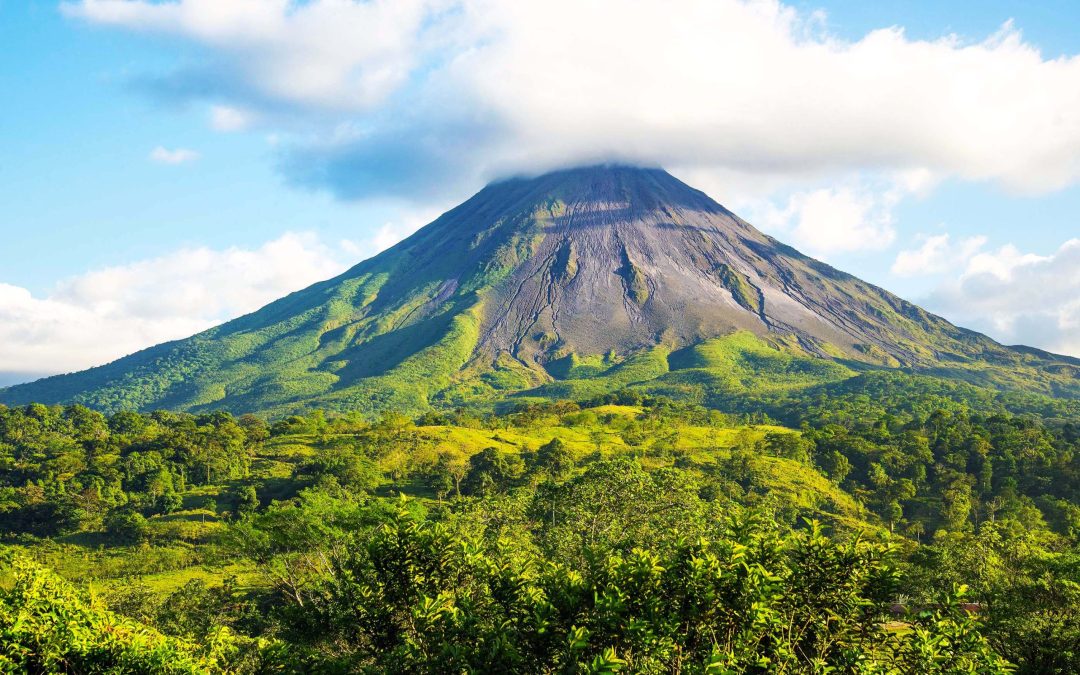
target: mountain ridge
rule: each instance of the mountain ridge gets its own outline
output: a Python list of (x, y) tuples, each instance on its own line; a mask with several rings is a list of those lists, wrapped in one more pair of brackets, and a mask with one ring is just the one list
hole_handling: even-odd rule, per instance
[(976, 332), (958, 327), (889, 292), (807, 256), (761, 232), (707, 196), (661, 170), (602, 164), (494, 182), (401, 242), (341, 273), (195, 336), (158, 345), (96, 368), (0, 390), (0, 402), (78, 402), (109, 410), (122, 407), (283, 412), (315, 406), (376, 412), (393, 408), (414, 411), (520, 394), (569, 378), (575, 361), (594, 377), (654, 350), (674, 352), (730, 335), (748, 334), (761, 343), (804, 359), (824, 359), (850, 368), (905, 368), (1005, 388), (1026, 389), (1052, 395), (1080, 396), (1078, 361), (1029, 348), (1008, 348)]

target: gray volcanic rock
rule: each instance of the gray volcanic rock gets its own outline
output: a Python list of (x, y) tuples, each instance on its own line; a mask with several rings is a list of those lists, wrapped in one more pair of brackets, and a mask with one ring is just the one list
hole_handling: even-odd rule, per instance
[[(483, 201), (489, 192), (505, 197), (509, 193), (540, 208), (522, 216), (515, 226), (536, 233), (534, 252), (497, 286), (484, 314), (481, 348), (492, 355), (503, 350), (526, 362), (542, 361), (563, 351), (583, 354), (626, 353), (663, 342), (678, 347), (741, 329), (793, 339), (806, 351), (823, 356), (845, 355), (854, 359), (896, 365), (925, 364), (945, 354), (962, 355), (988, 348), (992, 344), (873, 286), (803, 255), (763, 234), (706, 196), (661, 170), (612, 166), (560, 171), (536, 179), (508, 181), (488, 187), (474, 198)], [(933, 345), (926, 345), (928, 333), (933, 333)]]

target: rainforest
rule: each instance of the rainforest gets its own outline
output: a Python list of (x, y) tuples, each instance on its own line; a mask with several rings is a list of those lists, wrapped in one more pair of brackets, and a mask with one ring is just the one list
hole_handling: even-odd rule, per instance
[(848, 383), (825, 398), (772, 399), (765, 412), (723, 411), (624, 389), (588, 400), (523, 403), (481, 417), (462, 410), (408, 417), (390, 412), (375, 420), (316, 412), (271, 421), (253, 415), (117, 412), (107, 416), (79, 405), (0, 408), (0, 505), (5, 543), (0, 611), (0, 663), (10, 670), (40, 672), (676, 672), (1071, 673), (1080, 668), (1080, 428), (1075, 405), (1033, 396), (1014, 398), (972, 388), (951, 399), (939, 395), (949, 384), (926, 377), (888, 374)]

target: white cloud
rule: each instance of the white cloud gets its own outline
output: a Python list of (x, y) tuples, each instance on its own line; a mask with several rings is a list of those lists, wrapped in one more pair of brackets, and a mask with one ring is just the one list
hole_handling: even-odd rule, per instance
[(975, 236), (962, 239), (954, 243), (950, 235), (946, 234), (924, 237), (922, 245), (918, 248), (899, 251), (890, 271), (895, 275), (905, 277), (939, 274), (962, 267), (984, 246), (987, 240), (985, 236)]
[(94, 270), (58, 282), (50, 293), (37, 297), (25, 288), (0, 281), (0, 386), (37, 376), (77, 370), (104, 363), (161, 342), (186, 337), (254, 310), (289, 293), (341, 273), (350, 266), (393, 245), (436, 215), (432, 210), (402, 213), (397, 220), (385, 223), (374, 236), (361, 241), (342, 240), (330, 245), (312, 233), (288, 233), (254, 248), (185, 248), (155, 258)]
[(882, 250), (891, 246), (896, 238), (894, 209), (905, 198), (923, 193), (933, 180), (922, 172), (901, 172), (876, 180), (852, 177), (833, 187), (813, 187), (794, 191), (779, 201), (760, 196), (734, 202), (734, 207), (757, 226), (814, 256), (826, 258), (845, 253)]
[[(178, 36), (202, 46), (206, 68), (171, 74), (174, 79), (196, 79), (186, 90), (193, 99), (209, 95), (235, 106), (330, 111), (340, 114), (316, 136), (315, 148), (337, 145), (326, 166), (305, 174), (354, 197), (364, 188), (345, 189), (346, 177), (329, 175), (355, 165), (340, 157), (351, 152), (359, 161), (395, 154), (409, 158), (386, 169), (407, 176), (450, 182), (600, 159), (616, 159), (761, 174), (830, 174), (864, 170), (929, 171), (941, 177), (999, 181), (1012, 189), (1035, 192), (1057, 189), (1080, 180), (1080, 57), (1046, 58), (1010, 24), (982, 41), (910, 39), (900, 27), (882, 28), (851, 42), (831, 35), (822, 13), (804, 13), (773, 0), (642, 0), (617, 7), (599, 0), (551, 0), (541, 3), (506, 0), (374, 0), (370, 2), (262, 0), (84, 0), (63, 5), (66, 14), (97, 23)], [(351, 121), (354, 134), (335, 133), (341, 120)], [(373, 180), (370, 190), (385, 190), (387, 181)], [(318, 164), (319, 152), (302, 156)]]
[(377, 104), (405, 83), (425, 51), (418, 37), (426, 32), (425, 20), (443, 3), (426, 0), (374, 0), (367, 2), (320, 0), (302, 3), (285, 0), (186, 0), (162, 3), (125, 0), (88, 0), (60, 5), (66, 14), (105, 24), (188, 38), (214, 51), (218, 58), (217, 67), (241, 77), (259, 96), (295, 104), (334, 108), (363, 109)]
[[(1021, 252), (1013, 244), (1007, 244), (995, 252), (979, 253), (971, 256), (967, 263), (966, 277), (977, 277), (981, 275), (987, 275), (1003, 282), (1011, 282), (1017, 270), (1021, 270), (1026, 267), (1051, 261), (1052, 258)], [(1075, 242), (1066, 242), (1066, 247)]]
[(180, 148), (169, 150), (162, 146), (157, 146), (150, 152), (149, 157), (154, 162), (173, 165), (177, 165), (194, 161), (200, 157), (199, 153), (190, 149)]
[(342, 260), (342, 251), (324, 245), (315, 235), (288, 233), (255, 249), (233, 248), (218, 250), (201, 247), (184, 249), (156, 258), (93, 271), (60, 282), (53, 291), (40, 298), (27, 289), (0, 282), (0, 372), (57, 373), (80, 369), (105, 362), (163, 341), (185, 337), (257, 308), (288, 293), (343, 271), (350, 261)]
[(242, 131), (250, 127), (253, 121), (253, 117), (248, 111), (234, 107), (219, 105), (213, 105), (210, 110), (210, 123), (212, 128), (217, 131), (226, 132)]
[(879, 208), (872, 195), (857, 192), (849, 188), (831, 189), (826, 188), (792, 195), (784, 209), (775, 211), (775, 216), (761, 225), (788, 232), (792, 243), (810, 253), (826, 257), (831, 253), (888, 248), (895, 238), (891, 214)]
[(957, 323), (986, 332), (1002, 342), (1035, 345), (1051, 351), (1080, 356), (1080, 239), (1070, 239), (1051, 255), (1043, 256), (1022, 252), (1010, 244), (995, 251), (972, 252), (966, 260), (958, 259), (954, 263), (963, 270), (959, 276), (944, 282), (925, 302), (928, 307), (944, 314)]

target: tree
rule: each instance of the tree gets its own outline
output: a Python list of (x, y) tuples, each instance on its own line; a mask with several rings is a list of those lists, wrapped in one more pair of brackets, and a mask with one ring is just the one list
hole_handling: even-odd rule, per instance
[(556, 436), (540, 447), (533, 458), (530, 470), (542, 476), (546, 479), (556, 481), (563, 479), (574, 469), (575, 463), (573, 454), (565, 443)]
[(245, 436), (244, 431), (228, 413), (217, 412), (199, 418), (199, 424), (195, 431), (195, 435), (187, 444), (187, 454), (191, 462), (201, 469), (203, 484), (210, 485), (215, 478), (246, 474), (250, 459), (244, 444)]
[(698, 518), (702, 508), (695, 483), (684, 472), (674, 469), (662, 469), (647, 473), (636, 461), (625, 459), (595, 461), (584, 473), (561, 484), (545, 483), (539, 486), (529, 511), (541, 524), (537, 532), (538, 541), (552, 559), (567, 561), (581, 560), (590, 551), (621, 550), (689, 534), (702, 525)]
[(104, 523), (105, 530), (108, 535), (115, 543), (132, 545), (141, 543), (149, 537), (149, 526), (144, 516), (133, 509), (122, 507), (111, 511), (105, 518)]
[(170, 491), (164, 493), (159, 496), (156, 502), (156, 506), (160, 513), (167, 514), (173, 513), (181, 509), (183, 505), (183, 497), (177, 492)]
[(377, 466), (368, 458), (355, 448), (347, 446), (336, 446), (321, 450), (308, 460), (299, 466), (296, 473), (300, 476), (316, 479), (325, 476), (333, 476), (343, 488), (354, 491), (370, 491), (380, 483), (381, 476)]
[[(707, 536), (630, 549), (600, 548), (597, 556), (577, 564), (537, 557), (533, 551), (505, 543), (488, 548), (469, 523), (437, 521), (403, 508), (387, 516), (370, 534), (329, 556), (327, 573), (313, 583), (303, 612), (291, 613), (293, 635), (302, 630), (315, 653), (332, 655), (323, 670), (358, 669), (394, 673), (507, 672), (742, 672), (1006, 673), (1005, 664), (985, 642), (974, 619), (960, 608), (955, 594), (913, 620), (917, 631), (886, 633), (877, 617), (897, 588), (892, 545), (858, 539), (840, 543), (825, 536), (819, 524), (811, 522), (806, 530), (781, 535), (765, 517), (740, 512)], [(641, 477), (629, 470), (630, 492), (637, 490)], [(618, 478), (604, 483), (618, 489)]]
[(842, 484), (852, 470), (852, 464), (844, 454), (837, 450), (831, 450), (819, 458), (819, 464), (823, 472), (834, 482), (838, 484)]
[(987, 610), (985, 635), (994, 647), (1018, 666), (1017, 672), (1023, 675), (1064, 675), (1080, 672), (1080, 549), (1053, 553), (1018, 540), (1006, 540), (1002, 542), (1010, 569), (984, 592), (984, 598)]
[(216, 517), (218, 505), (216, 500), (212, 497), (206, 497), (203, 502), (202, 508), (201, 521), (205, 522), (207, 512)]
[(266, 421), (256, 415), (248, 414), (244, 414), (237, 419), (237, 422), (244, 432), (245, 438), (249, 446), (256, 446), (260, 445), (270, 438), (270, 428)]
[(369, 509), (346, 497), (333, 496), (320, 490), (309, 488), (301, 491), (295, 499), (273, 503), (265, 509), (232, 525), (226, 535), (226, 544), (234, 554), (250, 561), (265, 575), (270, 585), (278, 590), (288, 603), (304, 608), (313, 598), (309, 589), (322, 578), (335, 551), (340, 551), (359, 532), (370, 528), (379, 511), (378, 504)]
[(589, 439), (593, 444), (595, 452), (599, 453), (603, 446), (603, 444), (607, 438), (607, 434), (604, 430), (597, 428), (589, 431)]
[(438, 450), (435, 468), (429, 482), (442, 499), (452, 488), (458, 498), (462, 496), (461, 484), (469, 470), (469, 458), (457, 448), (442, 447)]
[(463, 494), (482, 496), (506, 490), (519, 473), (520, 458), (506, 454), (494, 447), (489, 447), (469, 458), (467, 472), (461, 485)]
[(952, 531), (963, 531), (970, 527), (969, 517), (973, 506), (971, 485), (962, 478), (956, 478), (949, 483), (942, 493), (942, 506), (941, 513), (945, 526)]
[(758, 444), (759, 449), (766, 454), (793, 460), (805, 464), (810, 464), (810, 455), (814, 445), (799, 434), (793, 433), (768, 433)]
[(255, 485), (240, 485), (235, 491), (233, 497), (233, 511), (236, 517), (243, 517), (256, 513), (260, 504)]

